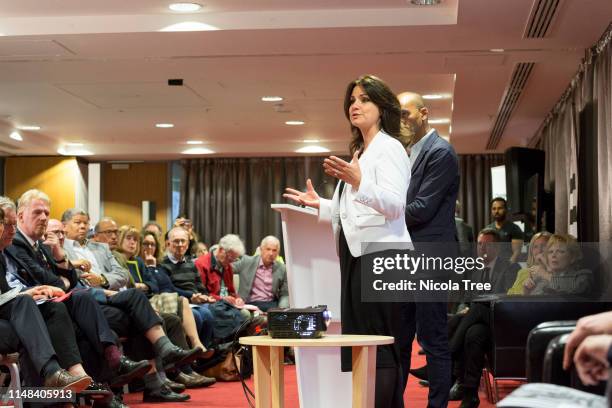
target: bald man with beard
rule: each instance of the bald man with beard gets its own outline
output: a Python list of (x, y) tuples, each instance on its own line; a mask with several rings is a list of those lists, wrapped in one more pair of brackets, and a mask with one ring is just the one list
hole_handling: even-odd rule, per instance
[[(421, 95), (411, 92), (405, 92), (398, 95), (401, 107), (402, 122), (408, 135), (411, 167), (411, 178), (406, 201), (406, 223), (413, 243), (440, 243), (440, 250), (446, 255), (457, 241), (455, 221), (455, 205), (459, 187), (459, 173), (457, 156), (452, 146), (437, 133), (428, 123), (429, 111)], [(405, 387), (410, 367), (410, 360), (412, 344), (416, 333), (419, 341), (426, 354), (429, 384), (428, 407), (443, 408), (447, 406), (451, 384), (451, 356), (448, 343), (447, 322), (447, 301), (420, 301), (403, 304), (402, 317), (403, 330), (399, 339), (403, 374)], [(422, 271), (426, 275), (430, 271)]]

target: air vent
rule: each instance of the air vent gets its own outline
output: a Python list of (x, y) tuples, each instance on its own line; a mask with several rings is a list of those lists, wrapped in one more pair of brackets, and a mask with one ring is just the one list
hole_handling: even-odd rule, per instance
[(487, 144), (487, 149), (492, 151), (496, 149), (512, 114), (517, 105), (519, 98), (522, 93), (535, 64), (533, 63), (518, 63), (514, 70), (509, 85), (506, 89), (496, 116), (495, 122)]
[(524, 34), (524, 38), (544, 38), (547, 34), (553, 20), (559, 7), (560, 0), (535, 0)]

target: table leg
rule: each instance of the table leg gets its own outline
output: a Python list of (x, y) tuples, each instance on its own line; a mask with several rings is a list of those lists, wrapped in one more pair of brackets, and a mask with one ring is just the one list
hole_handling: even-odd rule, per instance
[(353, 393), (353, 408), (374, 408), (376, 369), (376, 346), (354, 346), (352, 349), (352, 371)]
[(272, 402), (272, 408), (284, 408), (284, 368), (283, 364), (284, 358), (284, 350), (282, 346), (270, 347), (271, 386)]
[(253, 346), (254, 383), (256, 408), (269, 408), (271, 403), (270, 394), (271, 375), (270, 366), (270, 346)]

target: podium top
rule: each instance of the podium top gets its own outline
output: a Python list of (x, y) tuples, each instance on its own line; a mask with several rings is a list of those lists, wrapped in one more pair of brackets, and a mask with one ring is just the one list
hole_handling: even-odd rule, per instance
[(309, 347), (322, 347), (345, 346), (369, 346), (390, 344), (394, 343), (394, 338), (390, 336), (364, 335), (325, 335), (321, 338), (317, 339), (286, 339), (272, 338), (268, 335), (264, 336), (247, 336), (239, 338), (241, 344), (257, 346), (280, 346)]
[(271, 208), (276, 211), (281, 212), (283, 211), (281, 210), (289, 210), (297, 212), (306, 213), (304, 214), (316, 215), (318, 214), (318, 210), (314, 208), (308, 207), (304, 207), (288, 204), (271, 204)]

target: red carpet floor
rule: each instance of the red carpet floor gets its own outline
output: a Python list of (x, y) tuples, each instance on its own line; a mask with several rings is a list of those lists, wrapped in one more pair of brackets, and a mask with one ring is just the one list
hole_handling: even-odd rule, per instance
[[(242, 390), (241, 384), (237, 382), (218, 383), (209, 388), (186, 391), (191, 395), (191, 400), (184, 403), (168, 404), (148, 404), (142, 403), (142, 393), (127, 394), (124, 399), (125, 403), (131, 406), (141, 408), (154, 406), (168, 408), (193, 406), (192, 407), (220, 408), (241, 407), (248, 408), (249, 406)], [(427, 404), (427, 388), (420, 386), (415, 378), (411, 376), (404, 396), (405, 408), (425, 408)], [(299, 408), (295, 366), (285, 366), (285, 408)], [(415, 367), (419, 367), (426, 363), (424, 356), (414, 354), (412, 360)], [(481, 401), (480, 408), (490, 408), (495, 406), (486, 400), (485, 396), (481, 390), (480, 397)], [(517, 385), (509, 383), (502, 388), (501, 397)], [(460, 401), (449, 403), (449, 408), (459, 407)], [(253, 389), (253, 383), (252, 379), (247, 382), (250, 388)], [(416, 342), (412, 350), (419, 350)]]

